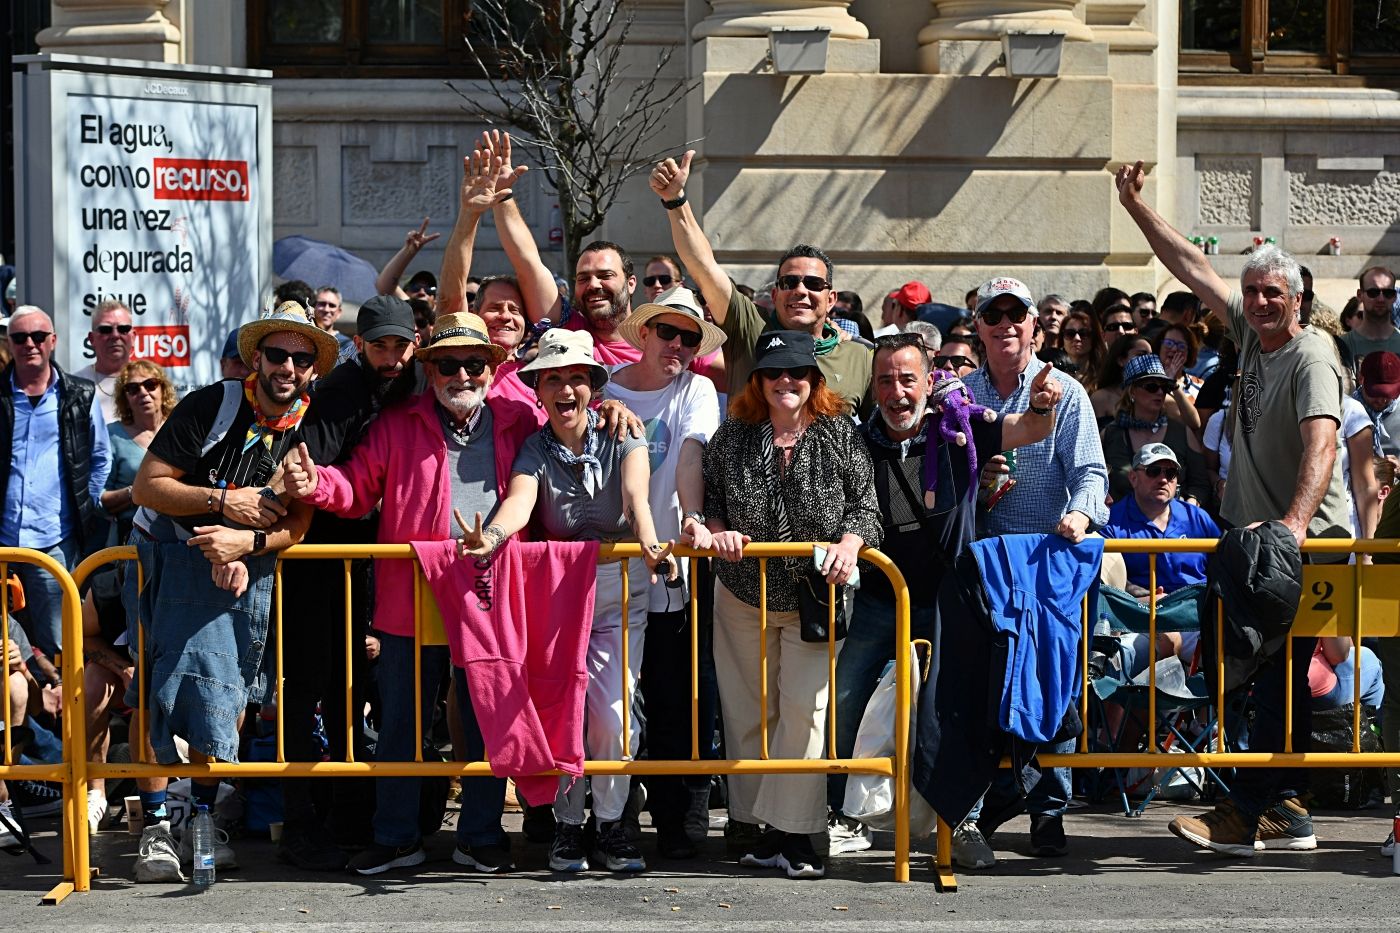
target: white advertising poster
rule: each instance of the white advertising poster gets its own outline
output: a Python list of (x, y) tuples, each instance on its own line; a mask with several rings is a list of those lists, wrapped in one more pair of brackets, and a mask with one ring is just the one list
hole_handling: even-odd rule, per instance
[[(24, 76), (46, 79), (24, 95), (28, 118), (38, 118), (44, 102), (50, 107), (48, 126), (54, 159), (46, 165), (30, 165), (26, 176), (48, 175), (52, 178), (50, 263), (42, 256), (44, 207), (32, 185), (26, 211), (21, 274), (22, 300), (55, 312), (60, 364), (71, 371), (88, 365), (94, 358), (87, 337), (93, 311), (109, 297), (122, 301), (134, 313), (134, 356), (164, 365), (181, 391), (219, 379), (218, 355), (229, 329), (258, 315), (270, 254), (270, 89), (243, 81), (205, 80), (203, 75), (161, 70), (143, 75), (62, 69), (57, 56), (41, 57), (49, 68)], [(50, 292), (28, 275), (51, 268)], [(26, 147), (26, 162), (39, 154)]]

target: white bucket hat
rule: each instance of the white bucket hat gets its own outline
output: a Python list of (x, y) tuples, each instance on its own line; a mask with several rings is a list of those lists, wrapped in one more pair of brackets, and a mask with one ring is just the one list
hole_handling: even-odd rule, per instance
[(692, 291), (682, 286), (676, 286), (658, 295), (655, 301), (636, 307), (617, 328), (618, 334), (631, 345), (639, 349), (644, 348), (640, 328), (653, 318), (663, 314), (673, 314), (694, 319), (701, 331), (701, 342), (694, 355), (701, 357), (708, 355), (720, 347), (726, 341), (726, 335), (720, 328), (705, 319), (704, 312)]
[(592, 375), (592, 387), (595, 392), (602, 388), (609, 379), (608, 371), (593, 357), (594, 343), (591, 333), (582, 330), (574, 331), (557, 327), (545, 332), (539, 341), (537, 357), (519, 370), (519, 378), (532, 389), (536, 387), (539, 373), (545, 370), (580, 365), (589, 367)]

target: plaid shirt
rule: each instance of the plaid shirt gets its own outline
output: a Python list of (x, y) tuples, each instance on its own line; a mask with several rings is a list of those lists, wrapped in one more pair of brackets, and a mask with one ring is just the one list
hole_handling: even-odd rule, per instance
[[(1095, 528), (1107, 523), (1107, 471), (1094, 413), (1088, 395), (1079, 383), (1056, 369), (1050, 375), (1060, 383), (1065, 393), (1056, 411), (1056, 422), (1050, 436), (1038, 443), (1016, 449), (1016, 486), (999, 500), (993, 509), (979, 514), (979, 536), (1020, 533), (1053, 533), (1058, 522), (1070, 510), (1086, 514)], [(1026, 411), (1030, 403), (1029, 384), (1044, 366), (1033, 360), (1018, 376), (1018, 386), (1009, 397), (1002, 398), (993, 386), (985, 366), (962, 378), (976, 402), (1003, 415)]]

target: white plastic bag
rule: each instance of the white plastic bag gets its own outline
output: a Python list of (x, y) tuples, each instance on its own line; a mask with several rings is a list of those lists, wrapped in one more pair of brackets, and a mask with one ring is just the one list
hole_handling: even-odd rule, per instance
[[(896, 700), (895, 666), (892, 661), (887, 667), (863, 714), (853, 749), (853, 758), (891, 757), (895, 750), (895, 722)], [(875, 830), (893, 831), (895, 827), (893, 781), (884, 775), (851, 774), (847, 779), (843, 810), (846, 816), (859, 821)], [(921, 795), (910, 790), (910, 838), (922, 839), (931, 833), (935, 825), (935, 813)], [(912, 754), (921, 678), (917, 653), (911, 644), (910, 675), (910, 722), (909, 737), (911, 758)]]

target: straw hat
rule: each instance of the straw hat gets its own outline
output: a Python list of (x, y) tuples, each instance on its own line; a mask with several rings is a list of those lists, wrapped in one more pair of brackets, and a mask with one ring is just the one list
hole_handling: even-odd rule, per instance
[(442, 348), (459, 347), (475, 347), (489, 349), (493, 367), (500, 364), (507, 356), (507, 350), (490, 342), (485, 322), (476, 314), (469, 312), (457, 312), (437, 317), (427, 344), (414, 352), (419, 359), (426, 359), (432, 351)]
[(692, 291), (682, 286), (676, 286), (656, 296), (655, 302), (644, 304), (633, 310), (617, 328), (618, 334), (631, 345), (639, 349), (644, 348), (640, 328), (653, 318), (666, 313), (692, 318), (699, 327), (702, 337), (701, 342), (695, 353), (696, 357), (703, 357), (713, 352), (725, 342), (727, 336), (720, 328), (705, 319), (704, 313)]
[(304, 306), (295, 301), (285, 301), (272, 312), (239, 327), (237, 341), (239, 355), (245, 365), (255, 370), (253, 358), (263, 338), (274, 333), (291, 333), (306, 337), (313, 343), (317, 356), (314, 371), (319, 375), (325, 376), (336, 364), (340, 347), (333, 335), (317, 327), (312, 323)]
[(538, 342), (539, 349), (535, 360), (518, 370), (521, 380), (531, 388), (535, 388), (540, 373), (545, 370), (580, 365), (589, 367), (592, 375), (592, 387), (595, 392), (602, 388), (609, 379), (608, 371), (594, 359), (593, 353), (594, 343), (591, 333), (582, 330), (576, 331), (556, 327), (545, 332)]

